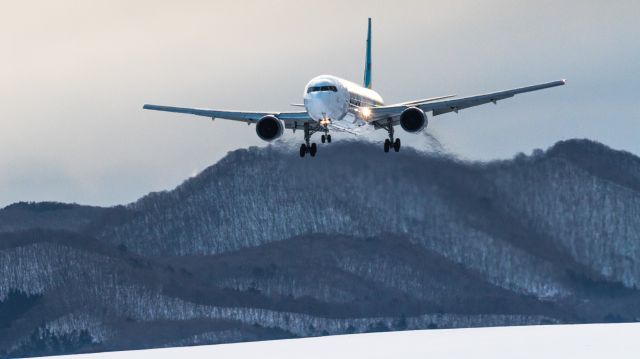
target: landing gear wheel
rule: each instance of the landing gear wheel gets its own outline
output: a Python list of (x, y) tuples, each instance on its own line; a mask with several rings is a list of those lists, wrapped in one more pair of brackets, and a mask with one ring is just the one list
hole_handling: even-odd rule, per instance
[(327, 142), (330, 143), (331, 143), (331, 135), (327, 135), (326, 138)]
[(315, 157), (317, 150), (317, 148), (316, 143), (312, 143), (309, 150), (311, 156), (314, 157)]
[[(321, 138), (321, 142), (324, 143), (325, 143), (325, 142), (327, 138), (325, 135), (322, 135)], [(330, 140), (329, 141), (330, 143)]]
[(305, 144), (302, 144), (300, 147), (299, 153), (301, 158), (305, 157), (306, 151), (307, 153), (307, 148)]
[(391, 146), (391, 142), (387, 139), (385, 139), (384, 146), (384, 153), (389, 152), (389, 150)]
[(399, 138), (397, 138), (394, 143), (393, 146), (395, 152), (399, 152), (401, 146), (401, 142)]

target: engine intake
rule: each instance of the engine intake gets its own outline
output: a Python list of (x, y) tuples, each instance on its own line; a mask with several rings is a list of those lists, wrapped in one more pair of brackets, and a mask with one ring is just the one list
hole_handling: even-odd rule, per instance
[(420, 109), (416, 107), (411, 107), (406, 109), (401, 113), (400, 118), (400, 124), (404, 131), (412, 133), (419, 132), (427, 126), (428, 122), (426, 114)]
[(261, 118), (256, 124), (256, 132), (259, 138), (265, 141), (272, 141), (282, 136), (284, 129), (282, 122), (276, 117), (271, 115), (268, 115)]

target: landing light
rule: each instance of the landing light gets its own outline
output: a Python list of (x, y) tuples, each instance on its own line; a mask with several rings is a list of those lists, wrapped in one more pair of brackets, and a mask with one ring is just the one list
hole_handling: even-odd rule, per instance
[(362, 117), (366, 119), (370, 117), (372, 112), (370, 108), (366, 107), (362, 107), (364, 108), (360, 108), (360, 112), (362, 116)]
[(324, 119), (320, 120), (320, 125), (324, 126), (328, 126), (331, 122), (331, 120), (329, 119)]

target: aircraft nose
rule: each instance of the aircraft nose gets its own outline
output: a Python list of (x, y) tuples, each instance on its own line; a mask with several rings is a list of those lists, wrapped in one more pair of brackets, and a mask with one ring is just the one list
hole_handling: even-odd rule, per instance
[(339, 115), (336, 110), (337, 98), (337, 91), (333, 90), (335, 86), (318, 86), (312, 87), (313, 91), (308, 91), (305, 97), (305, 103), (308, 112), (314, 120), (319, 121), (328, 119), (335, 120)]
[(327, 105), (331, 102), (330, 101), (329, 97), (325, 94), (319, 93), (314, 93), (309, 96), (309, 100), (308, 103), (312, 109), (319, 113), (322, 112), (326, 112)]
[(320, 103), (325, 106), (328, 106), (334, 99), (333, 93), (331, 92), (320, 92), (316, 94), (316, 101)]
[(327, 93), (325, 94), (321, 94), (318, 99), (318, 101), (322, 109), (323, 115), (324, 118), (328, 118), (333, 119), (333, 112), (332, 108), (333, 108), (332, 104), (336, 102), (332, 93)]

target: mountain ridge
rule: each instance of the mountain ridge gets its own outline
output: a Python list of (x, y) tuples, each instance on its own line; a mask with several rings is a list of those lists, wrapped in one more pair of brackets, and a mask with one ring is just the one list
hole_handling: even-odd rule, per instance
[[(376, 145), (349, 141), (321, 147), (317, 158), (303, 158), (275, 147), (240, 149), (169, 191), (154, 192), (126, 205), (108, 208), (56, 203), (17, 203), (0, 210), (0, 329), (0, 356), (8, 357), (227, 342), (374, 331), (477, 326), (637, 321), (640, 316), (638, 307), (640, 272), (640, 157), (587, 140), (564, 140), (544, 151), (493, 162), (471, 162), (408, 148), (398, 153), (383, 153)], [(18, 302), (26, 303), (16, 318), (6, 312)]]

